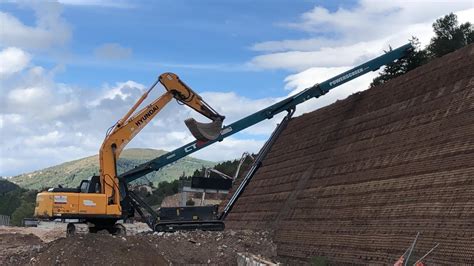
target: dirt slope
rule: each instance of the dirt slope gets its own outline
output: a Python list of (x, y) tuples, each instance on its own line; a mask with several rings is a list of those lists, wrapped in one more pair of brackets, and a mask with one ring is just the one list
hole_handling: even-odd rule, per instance
[(378, 87), (357, 94), (319, 110), (293, 119), (277, 141), (258, 172), (228, 217), (227, 224), (228, 228), (273, 229), (279, 256), (306, 259), (322, 255), (336, 264), (350, 263), (361, 264), (375, 263), (386, 264), (392, 263), (407, 249), (417, 232), (422, 233), (415, 254), (418, 258), (436, 243), (440, 243), (439, 248), (429, 257), (428, 262), (452, 264), (474, 264), (474, 44), (443, 57)]

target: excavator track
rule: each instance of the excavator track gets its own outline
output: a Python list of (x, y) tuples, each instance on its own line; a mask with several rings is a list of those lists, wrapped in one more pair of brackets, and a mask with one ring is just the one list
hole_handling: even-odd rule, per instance
[(154, 225), (153, 230), (157, 232), (165, 232), (186, 231), (198, 230), (207, 231), (224, 231), (225, 227), (224, 221), (218, 220), (210, 220), (206, 221), (178, 221), (160, 222)]

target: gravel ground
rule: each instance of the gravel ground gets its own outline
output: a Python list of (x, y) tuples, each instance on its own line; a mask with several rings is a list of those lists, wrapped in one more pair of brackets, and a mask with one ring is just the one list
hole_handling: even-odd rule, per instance
[[(183, 264), (237, 265), (237, 253), (249, 253), (276, 262), (276, 247), (273, 243), (269, 232), (259, 232), (244, 230), (228, 230), (220, 232), (205, 232), (201, 231), (166, 233), (154, 233), (141, 229), (141, 225), (137, 225), (138, 230), (129, 230), (129, 236), (114, 236), (104, 233), (80, 235), (65, 238), (54, 226), (48, 229), (40, 228), (0, 228), (0, 264), (7, 265), (98, 265), (102, 264), (127, 265), (160, 265)], [(48, 242), (53, 236), (57, 236), (55, 240)]]

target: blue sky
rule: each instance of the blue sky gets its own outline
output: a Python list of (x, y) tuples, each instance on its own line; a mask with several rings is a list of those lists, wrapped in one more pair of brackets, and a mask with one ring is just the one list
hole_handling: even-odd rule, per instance
[[(113, 82), (125, 78), (149, 85), (159, 73), (169, 71), (178, 73), (197, 89), (204, 89), (212, 91), (239, 91), (243, 96), (254, 98), (283, 95), (284, 78), (290, 73), (286, 70), (259, 71), (246, 66), (246, 62), (259, 53), (251, 49), (253, 44), (269, 40), (290, 39), (306, 37), (306, 33), (288, 28), (281, 24), (294, 20), (302, 13), (317, 4), (334, 11), (340, 6), (351, 7), (353, 1), (254, 1), (151, 1), (124, 3), (123, 6), (113, 7), (94, 5), (65, 5), (62, 15), (72, 28), (73, 35), (68, 47), (63, 47), (61, 52), (72, 57), (64, 62), (66, 69), (55, 76), (58, 82), (72, 83), (87, 88), (97, 88), (105, 82)], [(131, 50), (131, 55), (124, 60), (110, 62), (94, 57), (93, 50), (103, 43), (116, 43)], [(34, 25), (34, 11), (26, 7), (13, 4), (3, 4), (2, 9), (13, 14), (28, 25)], [(38, 64), (51, 66), (57, 63), (57, 55), (50, 52), (32, 60)]]
[[(0, 1), (0, 122), (1, 144), (0, 176), (11, 176), (97, 153), (107, 128), (122, 116), (147, 87), (163, 72), (175, 72), (222, 114), (226, 115), (228, 124), (316, 83), (323, 81), (353, 66), (382, 53), (390, 45), (394, 47), (404, 44), (414, 35), (426, 46), (432, 35), (431, 25), (435, 19), (454, 11), (462, 23), (474, 17), (472, 1), (431, 1), (429, 5), (421, 1), (392, 0), (326, 1), (241, 0), (221, 1), (126, 1), (71, 0), (49, 1)], [(172, 150), (193, 140), (183, 123), (184, 119), (190, 116), (198, 117), (188, 109), (171, 103), (128, 147), (139, 147)], [(258, 125), (193, 155), (203, 159), (218, 160), (238, 158), (243, 151), (257, 152), (279, 120), (275, 119)], [(298, 114), (312, 111), (366, 88), (376, 73), (372, 73), (340, 87), (322, 98), (298, 107)], [(163, 92), (158, 88), (152, 98)]]

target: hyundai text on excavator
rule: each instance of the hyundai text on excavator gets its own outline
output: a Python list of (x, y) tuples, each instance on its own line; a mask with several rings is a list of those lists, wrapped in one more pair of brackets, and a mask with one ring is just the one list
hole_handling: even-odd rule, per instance
[[(91, 232), (106, 229), (112, 233), (117, 233), (124, 230), (123, 226), (115, 223), (120, 219), (125, 219), (132, 216), (135, 210), (142, 216), (153, 230), (162, 231), (189, 230), (193, 229), (222, 230), (224, 226), (224, 220), (243, 191), (261, 165), (265, 156), (280, 133), (284, 128), (293, 114), (296, 106), (310, 99), (319, 97), (326, 94), (332, 89), (369, 72), (378, 70), (382, 66), (404, 57), (413, 50), (412, 45), (407, 44), (395, 49), (391, 50), (380, 56), (318, 84), (312, 86), (294, 95), (239, 120), (227, 126), (222, 127), (223, 116), (217, 113), (175, 75), (170, 73), (163, 74), (137, 102), (127, 114), (110, 129), (99, 153), (100, 161), (100, 175), (92, 177), (82, 182), (79, 188), (75, 189), (54, 188), (38, 194), (35, 212), (36, 217), (53, 219), (60, 218), (75, 218), (94, 226), (88, 227)], [(222, 213), (213, 213), (212, 217), (206, 216), (202, 218), (187, 220), (160, 220), (160, 215), (132, 192), (127, 190), (127, 184), (151, 172), (156, 171), (188, 155), (260, 122), (285, 111), (289, 112), (277, 127), (260, 151), (253, 164), (225, 207)], [(180, 102), (185, 104), (212, 120), (210, 124), (199, 123), (192, 119), (184, 121), (196, 140), (159, 157), (147, 162), (119, 175), (116, 168), (116, 162), (123, 148), (173, 97)], [(163, 84), (167, 92), (162, 96), (136, 114), (132, 115), (158, 81)], [(76, 226), (71, 223), (68, 227), (68, 232), (74, 232)]]

